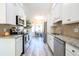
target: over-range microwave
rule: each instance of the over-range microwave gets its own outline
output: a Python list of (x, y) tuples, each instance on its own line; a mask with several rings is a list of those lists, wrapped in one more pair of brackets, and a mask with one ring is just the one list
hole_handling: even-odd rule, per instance
[(23, 26), (24, 24), (24, 20), (19, 17), (21, 16), (16, 15), (16, 25), (18, 25)]

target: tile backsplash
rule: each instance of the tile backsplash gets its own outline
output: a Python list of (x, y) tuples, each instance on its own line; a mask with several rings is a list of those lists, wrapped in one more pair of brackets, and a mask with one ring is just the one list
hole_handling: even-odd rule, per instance
[[(59, 26), (59, 24), (56, 24), (58, 25), (52, 28), (54, 33), (62, 34), (68, 36), (72, 37), (77, 38), (79, 39), (79, 23), (68, 24), (64, 24), (64, 26), (61, 22)], [(62, 25), (61, 26), (61, 24), (62, 24)]]
[(57, 23), (54, 24), (57, 26), (53, 26), (52, 28), (52, 30), (53, 28), (52, 33), (56, 33), (61, 34), (62, 32), (62, 22), (61, 21)]
[(5, 28), (7, 30), (8, 30), (12, 27), (14, 26), (12, 25), (4, 24), (0, 24), (0, 32), (3, 32)]
[(63, 29), (62, 27), (63, 31), (63, 34), (69, 36), (74, 37), (79, 39), (79, 23), (75, 23), (73, 24), (63, 25)]

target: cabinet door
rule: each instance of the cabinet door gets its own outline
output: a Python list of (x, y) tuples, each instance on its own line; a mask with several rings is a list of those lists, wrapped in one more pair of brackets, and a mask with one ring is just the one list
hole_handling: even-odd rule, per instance
[(54, 38), (55, 37), (51, 36), (51, 41), (50, 39), (51, 47), (51, 48), (54, 53)]
[(62, 3), (57, 3), (55, 7), (53, 8), (54, 10), (53, 11), (55, 22), (61, 21), (62, 15)]
[(62, 14), (63, 18), (63, 24), (67, 24), (72, 23), (79, 22), (79, 4), (77, 3), (70, 3), (68, 4), (63, 4), (63, 16)]
[(67, 50), (66, 49), (66, 54), (64, 55), (69, 56), (75, 56)]
[(48, 34), (47, 35), (47, 44), (49, 40)]
[(50, 37), (48, 33), (47, 38), (47, 42), (49, 46), (51, 46), (50, 43)]
[(6, 4), (4, 3), (0, 3), (0, 24), (2, 24), (6, 23)]
[(54, 51), (54, 40), (52, 36), (50, 35), (48, 35), (47, 42), (52, 51), (53, 53)]
[(19, 15), (21, 18), (23, 15), (23, 9), (20, 4), (16, 4), (16, 15)]
[(20, 56), (22, 52), (22, 37), (20, 37), (16, 39), (16, 56)]
[(6, 39), (2, 38), (4, 39), (0, 38), (0, 49), (1, 47), (0, 52), (0, 56), (15, 56), (15, 39), (11, 39), (13, 38), (9, 39)]
[(7, 23), (8, 24), (16, 25), (16, 8), (14, 3), (7, 3), (6, 6), (6, 13), (7, 21), (6, 19)]

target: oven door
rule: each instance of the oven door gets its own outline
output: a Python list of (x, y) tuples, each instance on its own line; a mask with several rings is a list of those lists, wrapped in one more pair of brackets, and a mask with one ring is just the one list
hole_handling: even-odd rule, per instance
[(54, 56), (65, 56), (65, 42), (60, 39), (55, 37), (54, 40)]

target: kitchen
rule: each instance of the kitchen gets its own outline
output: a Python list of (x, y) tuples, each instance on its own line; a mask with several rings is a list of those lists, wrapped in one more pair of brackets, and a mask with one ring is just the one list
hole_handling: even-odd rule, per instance
[[(25, 53), (26, 55), (26, 51), (27, 49), (29, 54), (30, 51), (28, 49), (32, 40), (32, 38), (30, 38), (32, 35), (33, 34), (29, 34), (32, 33), (32, 29), (34, 24), (39, 23), (44, 24), (42, 25), (43, 29), (42, 34), (44, 38), (43, 41), (44, 39), (44, 45), (45, 43), (48, 47), (48, 50), (52, 51), (51, 52), (49, 55), (44, 54), (46, 55), (44, 56), (50, 56), (50, 54), (52, 53), (51, 57), (52, 56), (79, 56), (79, 16), (78, 18), (79, 12), (79, 3), (66, 3), (68, 4), (64, 3), (0, 3), (0, 48), (1, 46), (2, 50), (0, 50), (0, 56), (26, 56)], [(35, 20), (36, 18), (40, 21)], [(39, 29), (40, 26), (37, 25)], [(41, 46), (40, 44), (39, 42), (39, 46)], [(35, 33), (34, 31), (33, 36), (34, 34), (35, 36), (34, 32)], [(39, 53), (38, 56), (40, 56)], [(31, 22), (33, 21), (34, 23)], [(36, 44), (38, 45), (37, 42)], [(27, 48), (24, 47), (26, 46)], [(40, 41), (39, 39), (38, 41)], [(38, 48), (37, 46), (36, 48)], [(37, 56), (36, 54), (35, 56)]]
[(0, 23), (0, 29), (1, 27), (0, 32), (0, 37), (1, 39), (0, 44), (1, 42), (0, 46), (2, 49), (0, 52), (0, 56), (19, 56), (23, 54), (24, 54), (25, 48), (24, 50), (24, 46), (28, 40), (28, 35), (29, 37), (28, 32), (25, 31), (27, 31), (26, 28), (26, 14), (25, 16), (24, 12), (23, 8), (22, 10), (23, 6), (22, 4), (10, 3), (0, 3), (0, 20), (1, 18)]

